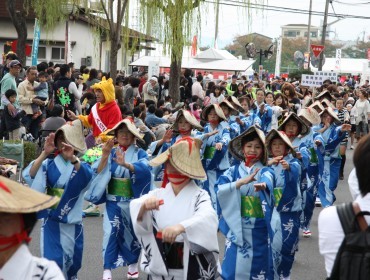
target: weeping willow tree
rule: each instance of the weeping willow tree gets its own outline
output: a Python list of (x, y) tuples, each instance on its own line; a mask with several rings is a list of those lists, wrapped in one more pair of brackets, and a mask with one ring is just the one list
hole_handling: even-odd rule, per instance
[[(163, 41), (165, 53), (169, 52), (171, 58), (170, 71), (169, 92), (174, 103), (179, 102), (179, 87), (181, 76), (181, 66), (184, 46), (189, 45), (192, 36), (200, 30), (201, 20), (203, 16), (207, 20), (207, 11), (202, 16), (200, 6), (207, 1), (203, 0), (140, 0), (140, 3), (144, 9), (141, 10), (142, 23), (150, 26), (155, 37)], [(240, 5), (245, 9), (238, 9), (247, 11), (248, 17), (248, 27), (252, 23), (251, 19), (250, 6), (252, 2), (256, 3), (265, 2), (264, 0), (240, 0)], [(218, 25), (220, 4), (222, 4), (221, 0), (214, 0), (213, 5), (214, 3), (216, 17), (213, 19), (215, 23), (215, 46), (218, 34)]]
[(90, 9), (89, 0), (26, 0), (26, 5), (34, 11), (36, 16), (40, 21), (41, 26), (48, 32), (61, 22), (65, 22), (70, 15), (77, 16), (82, 10), (85, 16), (89, 17), (90, 22), (97, 24), (93, 27), (101, 34), (106, 34), (108, 40), (110, 44), (110, 56), (109, 61), (111, 78), (115, 81), (117, 73), (117, 61), (118, 53), (125, 39), (122, 39), (122, 34), (126, 29), (122, 26), (125, 16), (127, 17), (126, 12), (130, 0), (100, 0), (98, 5), (94, 9)]

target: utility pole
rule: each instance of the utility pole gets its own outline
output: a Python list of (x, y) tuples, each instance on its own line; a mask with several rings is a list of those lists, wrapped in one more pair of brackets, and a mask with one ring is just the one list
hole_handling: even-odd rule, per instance
[(218, 49), (217, 41), (218, 37), (219, 21), (219, 5), (220, 5), (218, 1), (217, 0), (216, 7), (216, 22), (215, 27), (214, 44), (214, 48), (217, 49)]
[[(307, 52), (310, 53), (310, 45), (311, 29), (311, 23), (312, 7), (312, 0), (310, 0), (309, 13), (308, 27), (307, 40)], [(308, 64), (308, 69), (310, 69), (310, 57), (309, 55)]]
[[(326, 0), (325, 12), (324, 17), (323, 27), (322, 31), (321, 44), (323, 46), (325, 46), (326, 33), (327, 25), (328, 12), (329, 4), (332, 1), (330, 0)], [(319, 62), (318, 70), (321, 71), (322, 71), (323, 62), (323, 58), (324, 54), (325, 53), (321, 52)]]

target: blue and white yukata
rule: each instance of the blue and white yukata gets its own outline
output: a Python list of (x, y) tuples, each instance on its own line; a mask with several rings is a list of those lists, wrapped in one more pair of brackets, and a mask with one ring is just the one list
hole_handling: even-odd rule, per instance
[(77, 172), (72, 163), (64, 160), (62, 156), (58, 155), (53, 159), (45, 159), (33, 179), (29, 174), (33, 161), (23, 172), (23, 176), (27, 184), (33, 189), (39, 192), (61, 197), (59, 204), (53, 208), (39, 212), (39, 218), (43, 219), (41, 231), (41, 240), (40, 244), (42, 257), (55, 261), (61, 269), (67, 279), (77, 279), (77, 273), (81, 267), (83, 251), (83, 229), (82, 218), (83, 196), (92, 177), (92, 171), (89, 164), (82, 162), (80, 164), (80, 168)]
[[(268, 222), (264, 214), (266, 209), (273, 207), (273, 174), (271, 169), (263, 166), (259, 161), (250, 168), (246, 167), (244, 162), (230, 168), (218, 179), (216, 187), (218, 203), (220, 208), (221, 216), (219, 224), (219, 228), (225, 237), (225, 248), (224, 259), (222, 265), (222, 279), (243, 279), (247, 280), (262, 279), (266, 279), (272, 272), (268, 262), (270, 253), (269, 245)], [(256, 176), (257, 181), (241, 186), (240, 189), (236, 188), (236, 181), (246, 177), (253, 173), (256, 168), (260, 169)], [(267, 186), (265, 191), (255, 192), (254, 183), (265, 182)]]
[[(230, 141), (230, 133), (229, 128), (227, 122), (221, 122), (214, 130), (209, 123), (205, 126), (203, 134), (218, 130), (218, 133), (209, 137), (206, 139), (204, 139), (201, 150), (203, 156), (202, 160), (202, 164), (206, 172), (207, 180), (203, 182), (202, 187), (209, 193), (213, 207), (216, 211), (218, 213), (217, 199), (214, 187), (218, 178), (230, 167), (228, 148), (228, 145)], [(215, 150), (215, 143), (222, 143), (222, 150)]]
[(251, 111), (259, 117), (261, 121), (261, 130), (263, 130), (266, 135), (271, 129), (272, 120), (273, 112), (272, 108), (267, 104), (264, 104), (264, 111), (261, 115), (260, 111), (259, 106), (256, 101), (255, 104), (257, 106), (256, 109), (252, 110)]
[[(145, 151), (133, 144), (128, 147), (125, 153), (125, 161), (133, 165), (135, 169), (135, 173), (118, 164), (113, 160), (116, 152), (120, 147), (113, 148), (105, 167), (100, 173), (96, 173), (101, 159), (95, 162), (92, 167), (94, 172), (93, 178), (85, 195), (85, 199), (93, 203), (101, 203), (106, 199), (106, 208), (104, 213), (103, 228), (104, 232), (103, 243), (103, 261), (104, 269), (114, 269), (123, 266), (137, 263), (140, 255), (141, 247), (134, 233), (130, 215), (129, 207), (131, 200), (149, 192), (151, 187), (151, 174), (147, 159), (148, 155)], [(122, 181), (121, 177), (127, 179)]]
[(271, 241), (273, 263), (274, 265), (274, 279), (277, 280), (289, 277), (294, 260), (295, 253), (298, 247), (300, 223), (300, 218), (302, 211), (302, 199), (300, 186), (301, 184), (300, 176), (301, 177), (301, 163), (290, 154), (289, 154), (283, 158), (289, 163), (289, 170), (284, 170), (281, 164), (271, 166), (275, 175), (275, 182), (273, 191), (274, 195), (274, 207), (272, 212), (270, 237)]
[(323, 144), (315, 148), (318, 157), (319, 169), (319, 174), (318, 193), (321, 203), (323, 207), (327, 207), (333, 205), (336, 199), (334, 193), (338, 183), (339, 178), (339, 174), (341, 162), (341, 158), (339, 150), (340, 148), (340, 142), (345, 138), (346, 134), (345, 132), (341, 132), (341, 126), (337, 126), (333, 123), (327, 130), (322, 133), (316, 133), (314, 136), (314, 141), (319, 140)]
[(250, 110), (247, 116), (241, 114), (240, 119), (245, 123), (242, 125), (240, 125), (240, 134), (241, 134), (247, 130), (250, 127), (254, 125), (258, 126), (256, 127), (261, 127), (262, 125), (261, 119), (255, 114), (251, 111)]
[(308, 230), (310, 228), (310, 224), (315, 206), (315, 202), (317, 193), (319, 172), (318, 161), (313, 139), (314, 134), (314, 130), (310, 127), (310, 132), (302, 138), (298, 138), (296, 137), (292, 143), (294, 147), (299, 147), (299, 151), (302, 156), (302, 169), (301, 184), (302, 200), (303, 210), (301, 218), (301, 226), (304, 230)]

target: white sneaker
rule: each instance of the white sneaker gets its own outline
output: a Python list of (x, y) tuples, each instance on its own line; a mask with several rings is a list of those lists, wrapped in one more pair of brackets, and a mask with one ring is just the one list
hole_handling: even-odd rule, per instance
[(350, 148), (352, 151), (354, 148), (354, 146), (352, 144)]
[(93, 204), (89, 204), (86, 209), (83, 210), (83, 214), (87, 217), (98, 217), (100, 216), (100, 212), (99, 207)]
[(316, 197), (315, 206), (320, 207), (322, 206), (321, 201), (319, 197)]
[(128, 266), (127, 279), (137, 279), (139, 278), (138, 265), (136, 262), (135, 264), (131, 264)]
[(311, 236), (312, 235), (310, 230), (308, 229), (304, 229), (303, 232), (303, 237), (306, 238), (310, 238)]
[(112, 280), (112, 275), (111, 270), (107, 269), (105, 269), (103, 273), (103, 277), (102, 280)]

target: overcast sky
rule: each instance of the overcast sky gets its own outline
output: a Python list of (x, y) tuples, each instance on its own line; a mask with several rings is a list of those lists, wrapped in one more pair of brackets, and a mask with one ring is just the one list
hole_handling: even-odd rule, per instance
[[(220, 5), (220, 15), (218, 48), (221, 48), (230, 43), (236, 35), (242, 35), (254, 32), (260, 33), (273, 38), (278, 38), (281, 34), (281, 26), (288, 24), (308, 24), (308, 15), (273, 11), (258, 12), (254, 9), (251, 10), (252, 21), (248, 28), (248, 23), (247, 14), (240, 11), (244, 8)], [(363, 37), (363, 32), (365, 32), (365, 41), (369, 40), (370, 30), (370, 19), (344, 19), (330, 26), (330, 30), (335, 31), (339, 40), (357, 40), (358, 37)], [(345, 14), (366, 16), (370, 16), (370, 4), (362, 5), (361, 3), (370, 2), (365, 0), (334, 0), (333, 5), (336, 14)], [(202, 32), (200, 40), (202, 46), (212, 45), (214, 32), (214, 8), (209, 4), (209, 6), (206, 18), (203, 15)], [(268, 5), (309, 10), (309, 0), (269, 0)], [(325, 11), (325, 0), (313, 0), (313, 11)], [(313, 15), (311, 24), (315, 26), (320, 26), (323, 16)], [(234, 2), (243, 0), (220, 0), (223, 2)], [(337, 19), (329, 16), (328, 23), (332, 22)], [(333, 13), (333, 9), (331, 5), (329, 7), (329, 13)], [(333, 38), (335, 36), (332, 32), (329, 37)]]

